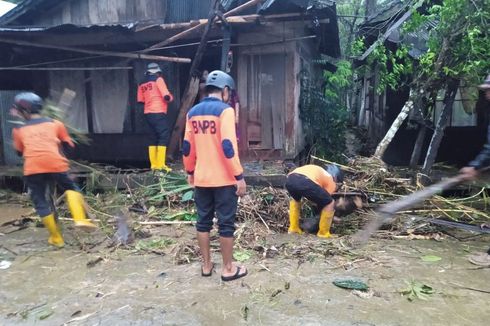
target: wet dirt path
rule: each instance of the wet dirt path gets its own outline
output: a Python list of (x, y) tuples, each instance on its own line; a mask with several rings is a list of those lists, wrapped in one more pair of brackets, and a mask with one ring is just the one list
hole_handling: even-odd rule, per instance
[[(220, 263), (211, 278), (201, 278), (199, 263), (175, 265), (169, 255), (141, 254), (121, 249), (111, 252), (106, 248), (89, 253), (84, 252), (74, 245), (74, 233), (69, 222), (63, 223), (68, 246), (61, 250), (51, 249), (46, 243), (46, 229), (33, 227), (0, 236), (0, 260), (13, 261), (8, 269), (0, 270), (0, 325), (281, 325), (486, 325), (490, 319), (489, 294), (461, 288), (463, 286), (490, 291), (490, 269), (476, 269), (465, 260), (469, 250), (483, 250), (489, 242), (488, 238), (465, 243), (448, 240), (440, 242), (422, 240), (416, 241), (400, 241), (376, 240), (371, 242), (361, 255), (357, 252), (340, 256), (313, 257), (305, 253), (302, 258), (286, 259), (281, 256), (263, 259), (257, 254), (245, 263), (251, 273), (242, 280), (225, 284), (221, 282), (219, 275)], [(410, 302), (397, 291), (406, 286), (405, 281), (418, 280), (433, 287), (435, 292), (428, 301), (417, 300)], [(332, 285), (333, 279), (355, 277), (366, 281), (372, 290), (368, 299)], [(273, 235), (267, 241), (269, 245), (279, 246), (307, 240), (314, 244), (317, 239), (311, 236)], [(0, 207), (0, 225), (17, 212), (14, 207)], [(424, 262), (419, 258), (424, 255), (436, 255), (442, 258), (439, 262)], [(192, 227), (184, 227), (173, 233), (193, 233)], [(99, 257), (104, 259), (91, 268), (86, 265)], [(215, 254), (214, 261), (219, 263), (219, 256)]]

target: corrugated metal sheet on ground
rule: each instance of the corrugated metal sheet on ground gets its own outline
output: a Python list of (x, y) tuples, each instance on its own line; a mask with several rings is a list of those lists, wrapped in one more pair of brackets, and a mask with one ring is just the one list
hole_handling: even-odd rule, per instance
[(12, 105), (15, 95), (21, 91), (0, 91), (0, 123), (1, 127), (2, 139), (3, 148), (0, 148), (3, 152), (4, 162), (7, 165), (18, 165), (22, 163), (22, 159), (16, 153), (12, 146), (12, 138), (11, 136), (14, 125), (12, 122), (8, 122), (13, 118), (9, 115), (9, 111)]

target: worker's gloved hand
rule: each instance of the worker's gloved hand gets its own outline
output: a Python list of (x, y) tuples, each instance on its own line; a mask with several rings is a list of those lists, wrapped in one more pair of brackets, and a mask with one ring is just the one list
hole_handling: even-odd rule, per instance
[(463, 178), (464, 180), (469, 181), (475, 180), (479, 173), (478, 172), (474, 167), (471, 167), (467, 166), (469, 167), (464, 167), (460, 170), (460, 174)]
[(166, 102), (170, 102), (171, 101), (171, 97), (168, 95), (166, 95), (163, 97)]

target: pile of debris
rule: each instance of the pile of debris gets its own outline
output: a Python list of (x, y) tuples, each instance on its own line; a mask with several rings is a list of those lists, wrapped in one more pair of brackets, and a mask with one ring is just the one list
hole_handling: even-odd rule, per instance
[[(125, 191), (118, 190), (101, 192), (86, 191), (86, 209), (91, 218), (96, 220), (104, 234), (104, 238), (98, 243), (105, 243), (111, 246), (125, 246), (137, 252), (151, 252), (159, 254), (172, 254), (176, 264), (189, 262), (197, 259), (199, 251), (193, 235), (185, 225), (193, 224), (197, 217), (193, 200), (194, 191), (187, 183), (184, 175), (170, 173), (156, 178), (156, 182), (145, 185), (127, 182)], [(381, 161), (374, 158), (365, 158), (359, 157), (342, 167), (346, 174), (345, 183), (335, 196), (337, 200), (337, 215), (344, 216), (334, 224), (334, 233), (342, 236), (352, 234), (364, 225), (367, 220), (374, 218), (377, 206), (414, 192), (422, 187), (411, 175), (409, 170), (388, 167)], [(236, 233), (236, 247), (248, 252), (257, 251), (266, 256), (282, 252), (281, 248), (272, 248), (266, 244), (269, 235), (287, 232), (288, 224), (289, 197), (284, 188), (260, 187), (249, 187), (247, 195), (239, 199), (238, 217), (239, 226)], [(434, 225), (427, 222), (427, 217), (448, 219), (476, 224), (487, 222), (490, 217), (486, 212), (487, 199), (484, 187), (462, 198), (435, 196), (420, 206), (399, 214), (400, 218), (388, 228), (377, 234), (383, 237), (433, 237), (438, 234), (438, 230)], [(305, 202), (302, 213), (303, 222), (317, 224), (319, 212), (317, 208)], [(61, 205), (62, 197), (52, 201), (60, 216), (68, 216), (65, 205)], [(104, 174), (103, 170), (92, 166), (100, 179)], [(304, 249), (312, 251), (310, 242)], [(173, 228), (158, 227), (172, 224)], [(218, 250), (217, 246), (212, 250)]]

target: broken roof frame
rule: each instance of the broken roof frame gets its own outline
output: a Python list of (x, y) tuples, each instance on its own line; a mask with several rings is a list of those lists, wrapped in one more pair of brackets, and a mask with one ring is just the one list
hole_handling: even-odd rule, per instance
[[(329, 0), (288, 0), (303, 11), (298, 12), (279, 14), (268, 14), (276, 9), (272, 6), (277, 4), (276, 0), (269, 0), (262, 4), (256, 14), (230, 16), (231, 13), (237, 13), (239, 8), (259, 4), (261, 0), (252, 0), (244, 3), (227, 12), (227, 22), (233, 25), (251, 25), (277, 21), (298, 20), (308, 20), (313, 21), (317, 24), (331, 23), (328, 18), (318, 16), (315, 5), (318, 5), (320, 9), (324, 8), (333, 9), (329, 7), (335, 4)], [(27, 34), (48, 33), (68, 33), (73, 32), (90, 33), (94, 31), (102, 31), (113, 32), (124, 31), (131, 32), (136, 34), (150, 29), (165, 30), (175, 30), (186, 29), (178, 34), (182, 34), (187, 30), (195, 29), (206, 24), (207, 18), (179, 23), (157, 24), (132, 23), (124, 24), (106, 24), (80, 25), (66, 24), (49, 27), (0, 27), (0, 32), (9, 35)], [(0, 36), (0, 42), (28, 46), (40, 47), (105, 56), (148, 59), (160, 61), (169, 61), (189, 63), (191, 59), (171, 57), (146, 55), (149, 52), (166, 49), (160, 44), (170, 44), (177, 40), (174, 35), (165, 41), (157, 43), (146, 49), (129, 52), (100, 51), (88, 49), (80, 49), (76, 47), (61, 46), (54, 44), (25, 41), (16, 37), (8, 38)], [(12, 13), (9, 21), (26, 12), (29, 8), (20, 6), (17, 13)], [(229, 8), (238, 0), (221, 0)], [(169, 48), (196, 45), (192, 44), (179, 44)], [(340, 53), (340, 47), (337, 51), (333, 51), (335, 55)], [(32, 1), (23, 1), (34, 5)], [(334, 25), (339, 29), (335, 20)], [(39, 3), (50, 2), (46, 0)], [(214, 40), (213, 42), (219, 42), (219, 40)], [(335, 15), (335, 7), (333, 11)]]

